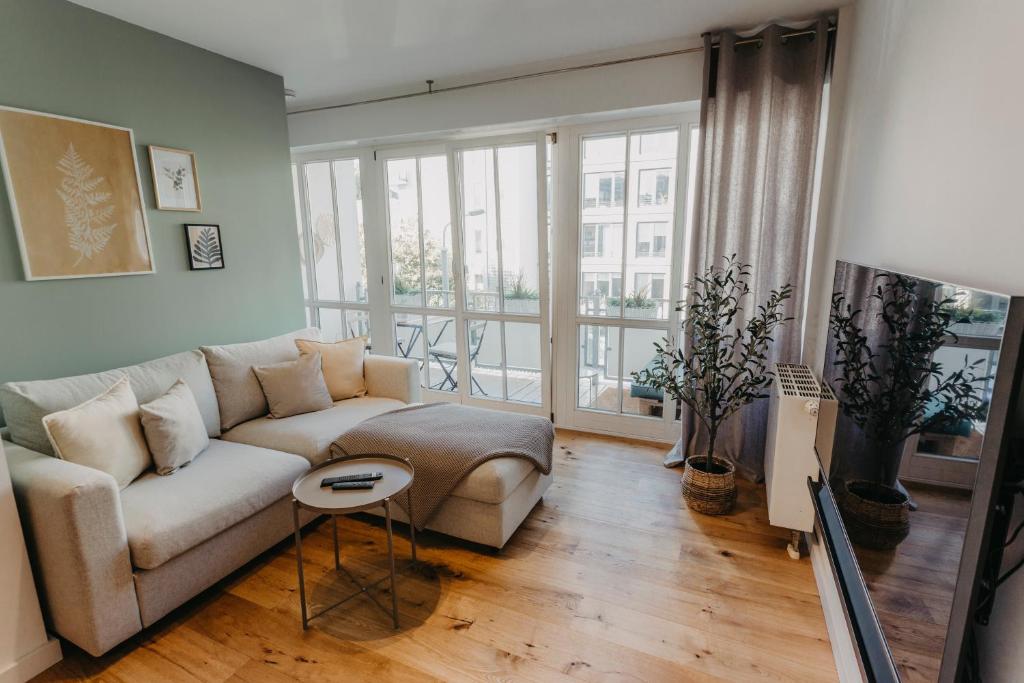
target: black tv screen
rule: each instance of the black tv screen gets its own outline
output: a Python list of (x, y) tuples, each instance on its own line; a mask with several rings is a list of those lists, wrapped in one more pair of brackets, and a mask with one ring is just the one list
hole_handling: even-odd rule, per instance
[(894, 672), (906, 680), (957, 680), (977, 663), (963, 653), (971, 637), (972, 605), (977, 602), (978, 577), (989, 554), (989, 534), (1007, 437), (1007, 417), (1014, 414), (1022, 324), (1021, 299), (904, 273), (840, 261), (836, 264), (822, 382), (836, 399), (835, 410), (820, 410), (817, 447), (825, 482), (820, 494), (833, 504), (843, 528), (822, 529), (833, 545), (843, 545), (855, 567), (847, 567), (841, 580), (867, 595), (871, 612), (850, 620), (863, 629), (877, 628)]

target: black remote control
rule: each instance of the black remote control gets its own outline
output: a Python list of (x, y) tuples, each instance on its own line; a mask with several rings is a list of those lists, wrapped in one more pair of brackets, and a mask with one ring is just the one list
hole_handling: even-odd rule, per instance
[(326, 487), (337, 483), (357, 481), (375, 481), (380, 480), (383, 476), (382, 472), (365, 473), (324, 478), (321, 482), (321, 487)]
[(347, 490), (357, 490), (374, 489), (375, 481), (348, 481), (346, 482), (339, 482), (331, 485), (332, 490), (336, 491)]

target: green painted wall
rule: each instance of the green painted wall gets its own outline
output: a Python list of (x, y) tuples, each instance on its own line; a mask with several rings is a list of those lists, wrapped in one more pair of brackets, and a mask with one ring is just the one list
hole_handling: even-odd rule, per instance
[[(301, 327), (304, 322), (282, 77), (59, 0), (0, 0), (0, 104), (126, 126), (134, 131), (157, 274), (58, 281), (24, 281), (8, 197), (0, 182), (0, 381), (53, 377), (103, 370), (206, 344), (258, 339)], [(154, 203), (146, 147), (150, 143), (195, 151), (204, 208), (201, 213), (157, 211)], [(182, 226), (187, 221), (220, 223), (227, 269), (213, 272), (189, 272)]]

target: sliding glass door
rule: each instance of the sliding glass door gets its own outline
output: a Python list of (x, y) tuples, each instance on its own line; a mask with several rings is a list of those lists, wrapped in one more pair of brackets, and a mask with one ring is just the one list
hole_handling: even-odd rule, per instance
[(561, 171), (558, 182), (559, 210), (559, 238), (556, 243), (556, 364), (558, 368), (556, 412), (560, 425), (654, 439), (673, 439), (676, 434), (676, 405), (653, 388), (632, 382), (631, 374), (648, 366), (654, 357), (654, 343), (677, 334), (679, 319), (675, 307), (683, 277), (686, 208), (690, 205), (686, 180), (694, 117), (671, 118), (563, 129), (559, 136)]

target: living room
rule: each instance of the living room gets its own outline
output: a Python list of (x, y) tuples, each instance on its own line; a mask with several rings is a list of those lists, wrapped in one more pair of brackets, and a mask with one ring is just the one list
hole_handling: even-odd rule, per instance
[(1024, 470), (1017, 458), (1024, 421), (1024, 282), (1017, 264), (1022, 224), (1012, 204), (1024, 148), (1024, 99), (1011, 50), (1024, 10), (1012, 0), (775, 0), (423, 2), (0, 0), (0, 455), (0, 680), (261, 681), (300, 680), (1019, 681), (1024, 615)]

